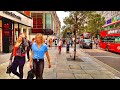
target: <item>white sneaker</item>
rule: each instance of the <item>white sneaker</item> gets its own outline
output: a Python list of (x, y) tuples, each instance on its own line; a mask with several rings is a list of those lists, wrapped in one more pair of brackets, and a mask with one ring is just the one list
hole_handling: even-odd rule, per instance
[(23, 79), (26, 79), (24, 76)]

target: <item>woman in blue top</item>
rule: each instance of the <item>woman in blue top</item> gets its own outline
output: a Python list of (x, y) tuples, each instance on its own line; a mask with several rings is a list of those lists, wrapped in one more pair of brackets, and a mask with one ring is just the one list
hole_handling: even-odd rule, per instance
[(43, 35), (41, 34), (36, 34), (35, 39), (37, 41), (32, 44), (32, 48), (30, 60), (30, 68), (34, 67), (33, 68), (35, 73), (36, 79), (43, 79), (43, 75), (44, 65), (44, 55), (46, 54), (48, 61), (48, 67), (50, 68), (51, 67), (49, 54), (48, 51), (47, 45), (44, 44), (44, 42)]

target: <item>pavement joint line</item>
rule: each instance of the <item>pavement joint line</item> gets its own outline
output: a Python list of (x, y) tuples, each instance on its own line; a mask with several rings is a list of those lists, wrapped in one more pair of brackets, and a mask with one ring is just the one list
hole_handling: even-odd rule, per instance
[[(116, 73), (119, 73), (120, 74), (120, 72), (117, 70), (102, 62), (102, 61), (100, 61), (87, 53), (84, 53), (87, 56), (88, 55), (90, 57), (93, 58), (93, 60), (99, 64), (105, 67), (104, 68), (106, 68), (108, 71), (112, 72), (113, 74), (115, 74), (116, 76), (120, 77), (119, 75), (116, 75)], [(109, 70), (108, 69), (111, 69), (112, 71)], [(113, 71), (115, 71), (113, 72)], [(114, 73), (115, 72), (115, 73)]]

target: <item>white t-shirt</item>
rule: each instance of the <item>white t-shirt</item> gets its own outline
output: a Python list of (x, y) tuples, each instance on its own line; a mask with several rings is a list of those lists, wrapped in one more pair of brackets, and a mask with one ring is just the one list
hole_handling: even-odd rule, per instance
[(62, 46), (62, 41), (59, 41), (58, 46)]

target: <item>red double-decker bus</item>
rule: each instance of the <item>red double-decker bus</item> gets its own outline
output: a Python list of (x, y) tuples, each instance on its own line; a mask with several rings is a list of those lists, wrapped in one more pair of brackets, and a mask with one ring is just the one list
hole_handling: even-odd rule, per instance
[(120, 53), (120, 20), (115, 22), (102, 26), (104, 27), (101, 28), (103, 28), (101, 32), (100, 33), (100, 44), (99, 42), (100, 48), (101, 48), (108, 51), (112, 51), (115, 52)]

